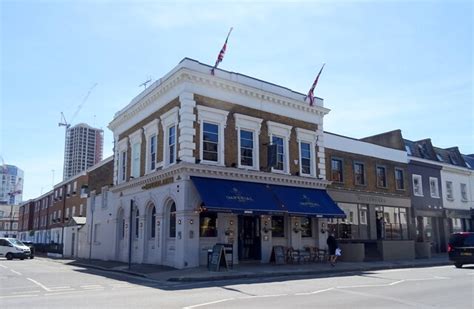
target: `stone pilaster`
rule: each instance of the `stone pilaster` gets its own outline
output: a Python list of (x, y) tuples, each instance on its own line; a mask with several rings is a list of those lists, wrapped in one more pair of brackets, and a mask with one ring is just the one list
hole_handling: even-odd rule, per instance
[(194, 114), (194, 110), (196, 103), (194, 100), (193, 94), (189, 92), (183, 92), (179, 97), (180, 105), (179, 114), (180, 118), (179, 123), (179, 149), (178, 158), (185, 162), (194, 163), (195, 159), (193, 155), (193, 152), (196, 148), (194, 137), (196, 133), (194, 127), (194, 123), (196, 120), (196, 115)]

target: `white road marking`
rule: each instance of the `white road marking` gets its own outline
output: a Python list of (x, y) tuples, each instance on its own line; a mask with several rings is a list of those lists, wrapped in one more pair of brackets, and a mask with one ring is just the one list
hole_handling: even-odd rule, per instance
[(5, 266), (0, 264), (0, 267), (7, 269), (9, 268)]
[(21, 276), (22, 274), (12, 269), (10, 269), (10, 271), (16, 274)]
[(259, 295), (247, 296), (239, 298), (240, 299), (246, 299), (261, 298), (276, 297), (287, 296), (290, 294), (276, 294), (272, 295)]
[(72, 287), (69, 286), (57, 286), (53, 287), (50, 287), (50, 289), (68, 289)]
[(86, 289), (91, 288), (103, 288), (103, 286), (99, 285), (84, 285), (80, 287)]
[(312, 295), (328, 291), (333, 290), (336, 288), (332, 287), (331, 288), (320, 290), (310, 292), (302, 293), (298, 293), (294, 294), (295, 296)]
[(226, 298), (228, 299), (224, 299), (211, 302), (199, 304), (185, 307), (183, 307), (183, 309), (187, 309), (199, 307), (209, 305), (215, 304), (228, 301), (230, 300), (234, 300), (234, 298)]
[(42, 284), (35, 280), (30, 278), (26, 278), (29, 280), (39, 286), (43, 289), (48, 292), (51, 292), (51, 290)]

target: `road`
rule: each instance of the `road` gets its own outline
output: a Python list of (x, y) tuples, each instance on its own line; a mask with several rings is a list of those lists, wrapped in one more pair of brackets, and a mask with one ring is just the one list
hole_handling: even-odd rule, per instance
[(321, 308), (474, 308), (474, 267), (459, 269), (449, 266), (392, 270), (338, 274), (328, 277), (307, 276), (270, 278), (190, 283), (159, 282), (132, 276), (62, 264), (48, 259), (38, 259), (11, 262), (0, 258), (0, 308), (177, 308)]

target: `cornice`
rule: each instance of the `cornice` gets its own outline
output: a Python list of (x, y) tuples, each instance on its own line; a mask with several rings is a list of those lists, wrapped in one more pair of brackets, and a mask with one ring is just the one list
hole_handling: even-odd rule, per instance
[(296, 176), (278, 174), (272, 173), (231, 168), (181, 162), (163, 170), (159, 170), (141, 177), (118, 185), (111, 188), (110, 191), (116, 193), (124, 190), (141, 188), (145, 186), (167, 178), (180, 176), (180, 179), (187, 178), (191, 176), (209, 177), (234, 180), (291, 186), (296, 186), (319, 189), (325, 189), (331, 183), (326, 180)]
[(243, 96), (260, 101), (264, 101), (281, 106), (322, 117), (329, 113), (330, 109), (320, 106), (311, 106), (301, 101), (238, 83), (207, 74), (202, 73), (185, 68), (181, 68), (165, 80), (157, 84), (154, 89), (150, 90), (146, 93), (140, 94), (127, 106), (116, 114), (113, 120), (109, 124), (108, 128), (113, 131), (123, 123), (139, 114), (143, 110), (172, 89), (182, 83), (187, 82), (216, 89)]

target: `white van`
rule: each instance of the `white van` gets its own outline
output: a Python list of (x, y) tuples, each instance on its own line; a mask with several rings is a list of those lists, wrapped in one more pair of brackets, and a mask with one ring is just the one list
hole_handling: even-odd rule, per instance
[(0, 257), (5, 257), (9, 260), (13, 259), (14, 258), (18, 258), (22, 260), (29, 257), (31, 254), (30, 248), (25, 245), (20, 241), (14, 238), (0, 238)]

